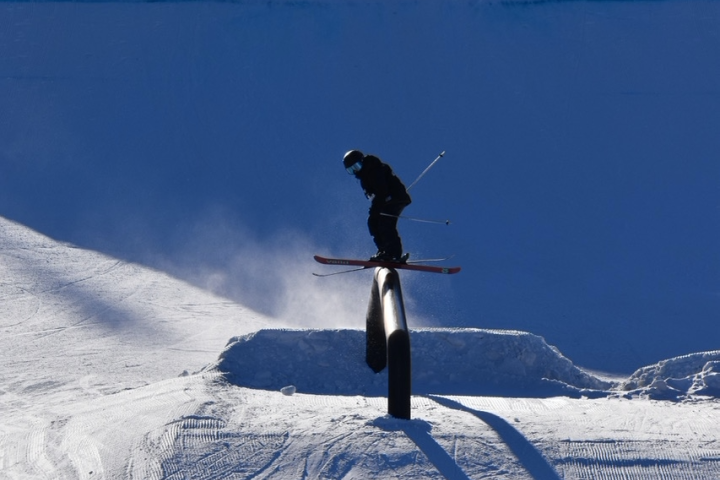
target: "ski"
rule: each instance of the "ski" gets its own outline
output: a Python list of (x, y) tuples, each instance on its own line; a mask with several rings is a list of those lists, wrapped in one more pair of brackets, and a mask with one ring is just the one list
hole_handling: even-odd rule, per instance
[(449, 256), (440, 258), (430, 258), (416, 259), (408, 260), (407, 263), (412, 264), (432, 263), (445, 261), (449, 260), (455, 256), (453, 255)]
[(325, 274), (315, 273), (317, 272), (312, 272), (312, 276), (313, 275), (317, 277), (327, 277), (336, 275), (349, 273), (368, 269), (369, 267), (362, 266), (362, 267), (355, 268), (347, 270), (338, 271)]
[(335, 273), (347, 273), (353, 271), (376, 267), (380, 267), (418, 271), (445, 274), (454, 274), (459, 272), (462, 267), (446, 267), (413, 263), (405, 263), (387, 262), (352, 259), (329, 258), (315, 255), (314, 258), (317, 262), (328, 265), (349, 266), (363, 267), (361, 268)]

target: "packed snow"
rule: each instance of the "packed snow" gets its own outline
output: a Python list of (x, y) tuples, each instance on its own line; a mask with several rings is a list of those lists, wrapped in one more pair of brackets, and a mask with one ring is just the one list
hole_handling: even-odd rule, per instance
[(309, 478), (461, 478), (552, 479), (560, 478), (711, 479), (720, 477), (720, 439), (714, 426), (720, 421), (717, 368), (720, 352), (694, 353), (643, 368), (628, 378), (617, 378), (583, 370), (538, 336), (528, 332), (474, 329), (412, 329), (413, 375), (412, 420), (398, 420), (387, 415), (387, 373), (374, 374), (364, 362), (364, 332), (360, 329), (308, 329), (282, 323), (153, 270), (58, 242), (0, 217), (0, 366), (2, 417), (0, 421), (0, 473), (3, 478), (128, 478), (132, 479)]
[[(499, 331), (476, 329), (412, 329), (413, 392), (417, 394), (541, 396), (564, 395), (576, 396), (589, 395), (598, 396), (602, 390), (608, 390), (612, 385), (584, 372), (537, 336), (525, 332)], [(287, 385), (294, 385), (298, 392), (317, 394), (378, 396), (387, 395), (387, 374), (376, 374), (362, 362), (341, 363), (336, 360), (345, 356), (363, 360), (365, 353), (365, 332), (358, 330), (261, 330), (232, 340), (214, 368), (224, 373), (227, 379), (233, 383), (245, 387), (278, 390)]]
[(620, 388), (630, 393), (643, 395), (656, 399), (679, 399), (699, 396), (720, 397), (720, 351), (713, 351), (690, 354), (662, 361), (657, 364), (642, 368), (636, 372), (628, 379), (622, 382)]

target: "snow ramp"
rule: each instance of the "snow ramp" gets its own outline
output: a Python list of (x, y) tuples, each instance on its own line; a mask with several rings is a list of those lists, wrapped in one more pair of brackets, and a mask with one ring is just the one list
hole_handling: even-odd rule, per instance
[[(582, 370), (539, 336), (525, 332), (478, 329), (442, 329), (412, 329), (412, 391), (414, 395), (436, 394), (445, 395), (483, 395), (525, 397), (567, 396), (576, 398), (605, 396), (614, 385)], [(383, 396), (387, 394), (387, 371), (375, 374), (365, 362), (365, 332), (361, 330), (276, 330), (266, 329), (231, 339), (216, 364), (211, 367), (221, 372), (230, 383), (249, 388), (278, 391), (290, 386), (301, 394)]]

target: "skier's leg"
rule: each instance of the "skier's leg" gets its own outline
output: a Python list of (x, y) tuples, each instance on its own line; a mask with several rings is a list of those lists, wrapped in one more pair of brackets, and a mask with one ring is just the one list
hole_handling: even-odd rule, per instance
[(396, 202), (390, 202), (384, 206), (382, 213), (387, 215), (380, 215), (380, 223), (379, 227), (382, 233), (381, 235), (383, 242), (383, 250), (392, 258), (399, 259), (403, 254), (403, 249), (402, 242), (397, 229), (398, 218), (408, 203)]
[(379, 252), (383, 251), (383, 247), (384, 245), (382, 233), (381, 222), (383, 217), (380, 215), (381, 211), (379, 208), (371, 207), (369, 212), (368, 221), (368, 229)]

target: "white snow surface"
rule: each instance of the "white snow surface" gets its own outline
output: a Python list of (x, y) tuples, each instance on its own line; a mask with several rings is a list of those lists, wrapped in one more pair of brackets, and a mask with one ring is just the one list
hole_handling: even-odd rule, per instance
[(662, 361), (657, 364), (642, 368), (637, 371), (627, 380), (621, 383), (621, 389), (660, 399), (676, 399), (691, 395), (700, 395), (716, 397), (720, 397), (720, 351), (713, 351), (690, 354)]
[[(567, 395), (579, 397), (583, 395), (603, 395), (613, 385), (584, 372), (539, 337), (526, 332), (442, 328), (412, 330), (413, 393), (419, 394), (544, 396)], [(279, 390), (286, 385), (293, 385), (301, 393), (378, 396), (387, 394), (387, 373), (376, 374), (363, 363), (365, 352), (365, 332), (358, 330), (261, 330), (232, 340), (214, 368), (226, 374), (227, 379), (237, 385), (253, 388)], [(357, 362), (338, 362), (343, 357), (361, 359)]]
[(374, 374), (364, 363), (364, 332), (359, 329), (298, 329), (191, 286), (163, 273), (57, 242), (0, 217), (0, 479), (338, 478), (659, 479), (720, 479), (720, 403), (718, 399), (720, 352), (694, 353), (643, 368), (627, 379), (608, 379), (583, 371), (540, 337), (526, 332), (473, 329), (412, 329), (413, 371), (412, 421), (387, 416), (387, 373)]

